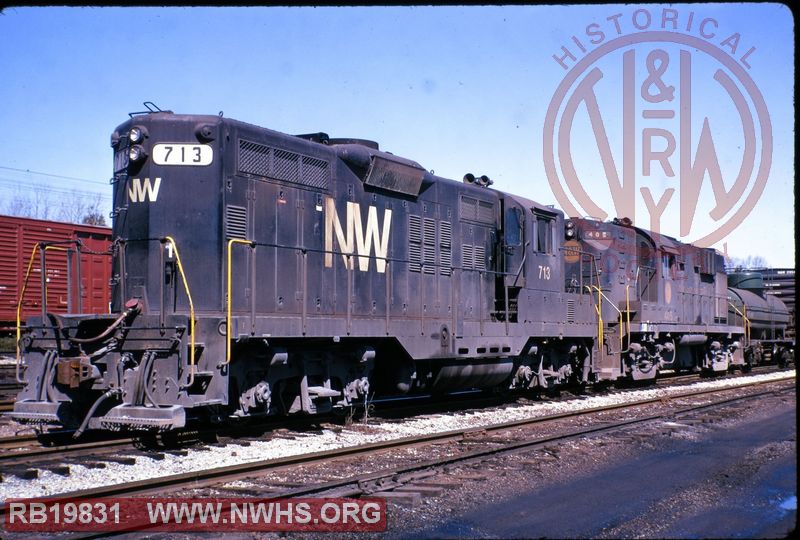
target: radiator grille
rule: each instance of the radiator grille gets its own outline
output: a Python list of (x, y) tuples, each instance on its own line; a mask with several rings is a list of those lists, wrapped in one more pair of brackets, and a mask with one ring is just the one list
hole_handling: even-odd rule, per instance
[(283, 150), (273, 149), (273, 174), (275, 178), (283, 180), (295, 182), (299, 177), (299, 165), (300, 155)]
[(239, 159), (238, 168), (240, 172), (264, 176), (269, 176), (271, 157), (271, 149), (266, 146), (240, 139), (239, 144)]
[(327, 190), (330, 179), (330, 167), (327, 161), (280, 149), (275, 149), (262, 144), (240, 139), (239, 144), (238, 172), (295, 183), (315, 188)]

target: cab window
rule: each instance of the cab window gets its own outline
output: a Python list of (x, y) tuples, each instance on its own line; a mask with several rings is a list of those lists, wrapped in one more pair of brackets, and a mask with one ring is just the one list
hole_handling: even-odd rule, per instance
[(536, 230), (534, 251), (542, 253), (553, 253), (553, 219), (536, 215)]

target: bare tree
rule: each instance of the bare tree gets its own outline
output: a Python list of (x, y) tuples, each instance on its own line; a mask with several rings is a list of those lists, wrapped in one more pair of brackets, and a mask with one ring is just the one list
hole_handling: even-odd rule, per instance
[(40, 219), (51, 219), (52, 204), (50, 195), (48, 192), (40, 190), (35, 190), (31, 199), (32, 201), (31, 215)]
[(9, 215), (27, 217), (27, 198), (22, 196), (17, 189), (17, 193), (10, 197), (5, 201), (2, 209), (3, 213)]
[(745, 257), (729, 257), (726, 265), (729, 270), (734, 270), (739, 271), (749, 269), (760, 269), (769, 267), (766, 259), (759, 255), (749, 255)]
[(93, 224), (107, 226), (102, 210), (102, 195), (95, 193), (88, 193), (75, 190), (65, 194), (55, 194), (45, 190), (23, 191), (18, 186), (13, 195), (7, 198), (0, 207), (0, 213), (17, 216), (38, 219), (53, 219), (67, 222)]
[(52, 210), (52, 206), (49, 193), (43, 191), (23, 192), (18, 186), (13, 195), (8, 198), (3, 207), (3, 214), (40, 219), (48, 219)]
[(77, 192), (73, 191), (70, 195), (64, 196), (60, 203), (58, 217), (62, 221), (76, 223), (80, 221), (85, 214), (85, 204), (84, 202)]

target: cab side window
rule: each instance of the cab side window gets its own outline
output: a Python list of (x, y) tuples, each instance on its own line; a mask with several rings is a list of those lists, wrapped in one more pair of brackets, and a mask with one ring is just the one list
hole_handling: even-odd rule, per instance
[(535, 224), (536, 230), (534, 251), (544, 253), (553, 254), (553, 219), (537, 215)]

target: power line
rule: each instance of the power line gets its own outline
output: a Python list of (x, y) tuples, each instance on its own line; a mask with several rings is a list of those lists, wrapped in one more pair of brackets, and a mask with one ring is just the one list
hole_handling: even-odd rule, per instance
[(34, 171), (27, 169), (23, 169), (15, 168), (4, 166), (0, 166), (0, 169), (24, 173), (33, 174), (44, 176), (78, 181), (102, 185), (107, 185), (110, 183), (108, 181), (104, 181), (92, 180), (83, 178), (73, 177), (42, 172)]
[(78, 189), (57, 188), (50, 186), (44, 186), (32, 183), (24, 182), (14, 179), (0, 177), (0, 185), (4, 184), (12, 188), (17, 188), (21, 192), (44, 192), (59, 195), (71, 195), (75, 194), (82, 195), (89, 195), (93, 197), (98, 197), (106, 201), (111, 202), (112, 196), (110, 193), (106, 194), (96, 191), (90, 191)]

